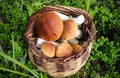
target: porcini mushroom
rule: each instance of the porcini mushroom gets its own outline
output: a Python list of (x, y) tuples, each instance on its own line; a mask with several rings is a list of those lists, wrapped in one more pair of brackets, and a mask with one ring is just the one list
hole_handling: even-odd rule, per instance
[(74, 38), (75, 36), (76, 38), (76, 34), (78, 31), (78, 27), (76, 23), (72, 20), (71, 19), (69, 20), (64, 21), (64, 27), (61, 37), (63, 40), (69, 40)]
[(49, 12), (48, 12), (41, 14), (41, 15), (38, 19), (35, 24), (35, 29), (39, 37), (48, 41), (55, 41), (60, 38), (61, 35), (63, 30), (63, 23), (60, 17), (55, 13), (51, 11)]
[(54, 57), (55, 55), (56, 46), (54, 44), (47, 42), (43, 42), (41, 45), (41, 49), (44, 55), (48, 56), (49, 57)]
[(72, 55), (73, 54), (72, 50), (73, 52), (73, 49), (69, 43), (68, 42), (64, 42), (62, 43), (57, 47), (56, 52), (56, 57), (68, 57)]
[(80, 45), (78, 44), (69, 44), (71, 45), (73, 49), (73, 53), (77, 54), (81, 52), (80, 51), (84, 48)]

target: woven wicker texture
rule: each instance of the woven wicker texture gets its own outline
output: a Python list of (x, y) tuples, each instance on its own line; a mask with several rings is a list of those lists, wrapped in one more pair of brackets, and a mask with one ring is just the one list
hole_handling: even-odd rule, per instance
[[(32, 62), (39, 70), (44, 72), (48, 74), (49, 75), (56, 77), (64, 77), (72, 75), (76, 73), (76, 72), (80, 70), (80, 68), (84, 65), (88, 58), (90, 54), (92, 46), (92, 42), (95, 36), (95, 31), (92, 23), (92, 19), (89, 14), (85, 11), (77, 8), (71, 7), (69, 7), (57, 5), (55, 6), (48, 6), (43, 8), (39, 10), (31, 16), (29, 20), (28, 21), (28, 22), (25, 34), (25, 39), (28, 44), (28, 51), (30, 59)], [(46, 56), (41, 53), (41, 50), (37, 49), (33, 40), (35, 38), (34, 33), (34, 24), (37, 19), (38, 19), (39, 15), (45, 12), (49, 12), (47, 11), (56, 11), (69, 16), (71, 15), (73, 17), (77, 17), (79, 15), (84, 15), (85, 19), (85, 21), (82, 25), (82, 27), (81, 27), (84, 34), (83, 37), (84, 35), (84, 40), (86, 41), (86, 45), (84, 49), (77, 55), (73, 55), (67, 58), (50, 58)]]

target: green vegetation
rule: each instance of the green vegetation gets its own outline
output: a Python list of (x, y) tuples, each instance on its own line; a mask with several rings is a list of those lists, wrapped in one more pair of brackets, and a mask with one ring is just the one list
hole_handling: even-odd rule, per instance
[(79, 72), (72, 76), (66, 78), (119, 78), (120, 76), (120, 26), (120, 1), (118, 0), (53, 0), (49, 1), (45, 0), (0, 0), (0, 78), (19, 78), (17, 77), (25, 78), (29, 78), (27, 77), (34, 78), (51, 78), (45, 74), (41, 72), (33, 65), (29, 59), (27, 52), (27, 49), (24, 41), (23, 36), (26, 26), (27, 21), (31, 14), (35, 12), (42, 7), (54, 4), (58, 4), (67, 6), (71, 6), (83, 9), (87, 11), (93, 18), (94, 23), (96, 30), (96, 39), (94, 40), (93, 47), (91, 54), (89, 58), (89, 59), (85, 65)]

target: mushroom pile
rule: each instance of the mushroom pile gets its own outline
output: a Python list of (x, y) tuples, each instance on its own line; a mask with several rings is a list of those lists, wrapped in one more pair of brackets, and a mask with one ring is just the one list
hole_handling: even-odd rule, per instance
[(75, 18), (75, 17), (65, 15), (58, 12), (52, 11), (48, 12), (46, 12), (41, 14), (35, 23), (35, 28), (34, 28), (37, 35), (37, 39), (35, 41), (36, 47), (40, 49), (42, 53), (46, 56), (54, 58), (67, 57), (71, 56), (75, 54), (78, 54), (84, 47), (83, 45), (79, 43), (78, 38), (79, 40), (82, 36), (82, 30), (80, 28), (82, 23), (84, 23), (85, 19), (83, 15), (79, 15), (79, 16)]

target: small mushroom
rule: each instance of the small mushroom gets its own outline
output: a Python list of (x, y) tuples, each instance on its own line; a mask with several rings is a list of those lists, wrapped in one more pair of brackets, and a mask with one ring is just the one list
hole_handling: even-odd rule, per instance
[(44, 55), (45, 55), (49, 57), (54, 57), (55, 56), (56, 46), (54, 44), (47, 42), (43, 42), (41, 45), (41, 49)]
[(56, 57), (68, 57), (72, 55), (73, 53), (73, 49), (69, 43), (68, 42), (64, 42), (62, 43), (57, 47), (56, 52)]
[(78, 44), (69, 44), (71, 45), (73, 49), (73, 53), (77, 54), (81, 52), (80, 51), (84, 48), (80, 45)]
[(67, 20), (65, 21), (64, 22), (64, 26), (63, 31), (61, 37), (63, 40), (69, 40), (75, 38), (77, 34), (78, 35), (79, 34), (78, 31), (79, 33), (78, 28), (78, 27), (76, 23), (72, 20)]

